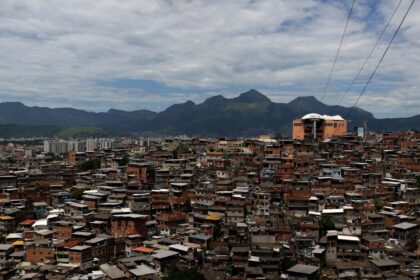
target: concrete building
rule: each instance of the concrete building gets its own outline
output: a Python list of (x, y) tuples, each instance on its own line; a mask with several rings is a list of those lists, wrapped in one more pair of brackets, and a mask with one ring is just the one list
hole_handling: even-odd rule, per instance
[(68, 149), (67, 141), (61, 140), (45, 140), (44, 143), (44, 152), (47, 153), (51, 153), (60, 154), (67, 153)]
[(9, 244), (0, 244), (0, 262), (4, 262), (8, 259), (9, 259), (10, 254), (13, 252), (13, 246)]
[(79, 266), (81, 270), (85, 270), (91, 268), (92, 266), (92, 248), (91, 246), (83, 245), (78, 245), (71, 248), (70, 247), (69, 254), (69, 263), (72, 264)]
[(294, 120), (293, 123), (292, 136), (294, 140), (313, 139), (321, 138), (321, 139), (344, 135), (347, 131), (347, 121), (338, 115), (333, 116), (316, 114), (317, 113), (312, 113), (304, 116), (300, 119)]
[(73, 140), (75, 141), (68, 141), (68, 151), (81, 152), (85, 152), (86, 150), (86, 141), (79, 141)]
[(86, 142), (86, 150), (87, 152), (91, 152), (97, 149), (98, 149), (98, 143), (97, 139), (87, 139)]
[(315, 266), (299, 264), (296, 264), (287, 270), (288, 275), (288, 279), (292, 280), (297, 279), (295, 280), (308, 279), (319, 279), (319, 277), (318, 272), (319, 268)]

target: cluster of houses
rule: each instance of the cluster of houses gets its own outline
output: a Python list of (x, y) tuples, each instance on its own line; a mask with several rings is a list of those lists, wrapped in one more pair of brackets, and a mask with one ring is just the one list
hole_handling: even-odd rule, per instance
[(369, 133), (362, 137), (352, 133), (326, 139), (291, 140), (263, 135), (250, 139), (161, 138), (142, 140), (123, 138), (113, 140), (111, 148), (106, 146), (87, 151), (70, 151), (64, 154), (45, 153), (42, 142), (16, 142), (0, 144), (0, 279), (77, 279), (86, 280), (125, 279), (160, 279), (176, 271), (195, 269), (206, 279), (415, 279), (420, 276), (419, 222), (420, 215), (420, 132), (409, 131), (400, 133)]

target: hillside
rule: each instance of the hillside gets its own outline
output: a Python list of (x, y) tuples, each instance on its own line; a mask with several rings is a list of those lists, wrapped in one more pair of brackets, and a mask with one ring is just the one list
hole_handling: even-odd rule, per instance
[[(298, 97), (288, 103), (274, 103), (266, 96), (256, 90), (250, 90), (234, 98), (226, 98), (220, 95), (209, 98), (199, 105), (189, 101), (171, 106), (159, 113), (146, 110), (127, 111), (111, 109), (107, 112), (96, 113), (70, 108), (60, 108), (54, 109), (43, 107), (30, 107), (18, 102), (0, 103), (0, 125), (8, 125), (0, 137), (26, 135), (32, 133), (45, 136), (54, 135), (62, 136), (107, 135), (112, 131), (112, 135), (155, 134), (173, 135), (184, 134), (195, 136), (245, 136), (254, 135), (265, 132), (280, 132), (285, 135), (290, 134), (292, 120), (312, 112), (333, 115), (339, 114), (345, 117), (351, 109), (343, 106), (330, 106), (323, 103), (311, 96), (305, 97)], [(357, 107), (350, 116), (349, 128), (360, 125), (366, 120), (370, 130), (397, 131), (409, 129), (420, 129), (420, 115), (407, 118), (397, 118), (377, 119), (370, 113)], [(69, 129), (77, 126), (79, 129)]]

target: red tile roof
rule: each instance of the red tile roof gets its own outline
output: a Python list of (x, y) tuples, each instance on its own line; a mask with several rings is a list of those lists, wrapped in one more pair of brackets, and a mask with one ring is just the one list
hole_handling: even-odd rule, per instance
[(29, 226), (35, 223), (35, 220), (32, 220), (28, 219), (23, 221), (19, 224), (21, 225), (25, 225)]

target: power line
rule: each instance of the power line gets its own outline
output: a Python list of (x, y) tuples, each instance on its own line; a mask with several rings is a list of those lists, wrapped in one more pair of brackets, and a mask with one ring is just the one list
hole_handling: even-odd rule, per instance
[(352, 0), (352, 5), (349, 12), (345, 26), (343, 34), (342, 34), (338, 49), (337, 50), (332, 66), (330, 73), (325, 86), (324, 89), (321, 99), (321, 101), (322, 101), (327, 91), (335, 66), (339, 54), (341, 49), (342, 43), (344, 39), (350, 18), (354, 7), (355, 1), (356, 0)]
[(388, 21), (387, 23), (380, 34), (375, 43), (369, 54), (355, 76), (347, 89), (343, 95), (342, 95), (337, 104), (339, 105), (347, 94), (351, 89), (354, 84), (359, 77), (360, 75), (367, 63), (377, 46), (388, 27), (403, 0), (399, 0), (399, 1)]
[(401, 27), (413, 5), (415, 1), (416, 0), (412, 0), (412, 1), (401, 21), (394, 33), (387, 47), (384, 52), (375, 68), (358, 97), (353, 105), (350, 110), (346, 117), (346, 119), (350, 116), (361, 97), (362, 97), (371, 81), (379, 67), (385, 56), (392, 44), (392, 43)]

